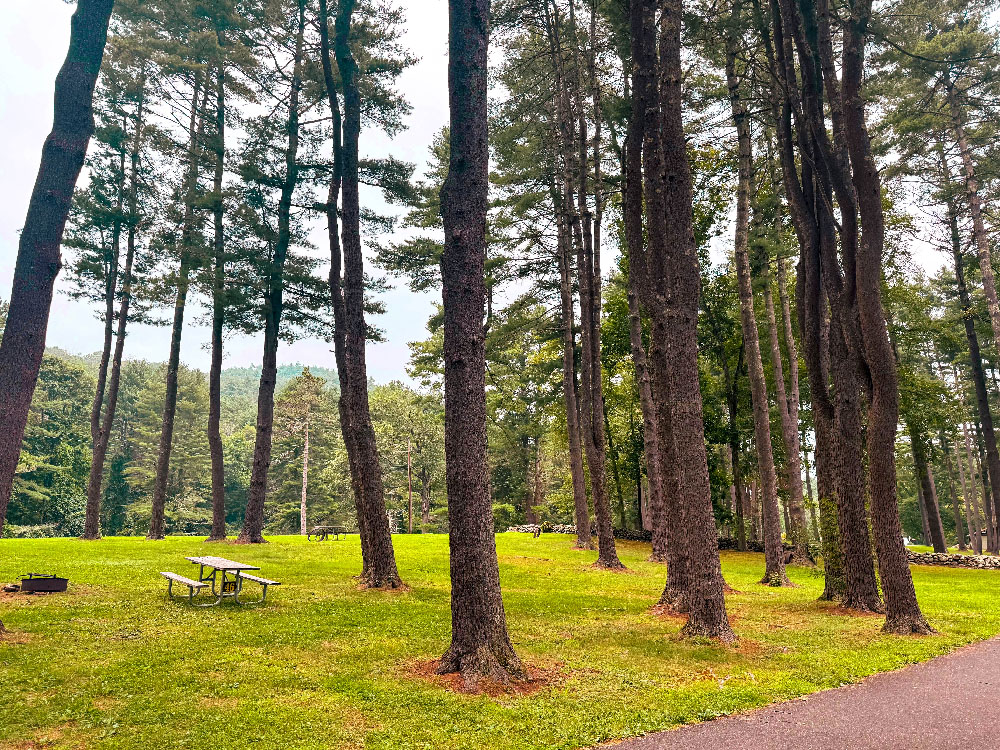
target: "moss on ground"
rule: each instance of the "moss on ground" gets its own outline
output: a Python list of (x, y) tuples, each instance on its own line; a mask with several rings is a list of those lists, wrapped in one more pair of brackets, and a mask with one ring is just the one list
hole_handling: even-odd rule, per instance
[[(275, 538), (263, 547), (206, 545), (190, 537), (150, 543), (137, 539), (0, 541), (0, 583), (27, 571), (56, 572), (72, 580), (69, 594), (42, 597), (0, 595), (0, 619), (14, 632), (0, 641), (0, 748), (198, 749), (277, 748), (457, 749), (578, 748), (731, 713), (834, 686), (925, 659), (1000, 632), (1000, 603), (995, 595), (1000, 572), (913, 567), (918, 595), (927, 617), (942, 634), (922, 639), (880, 635), (881, 617), (852, 617), (816, 601), (823, 584), (819, 571), (789, 568), (796, 589), (757, 586), (764, 563), (761, 555), (723, 552), (725, 578), (739, 593), (726, 597), (740, 644), (735, 648), (677, 638), (681, 620), (650, 614), (663, 586), (664, 567), (647, 561), (648, 544), (622, 543), (619, 555), (634, 574), (624, 575), (591, 569), (596, 553), (573, 550), (571, 536), (503, 534), (497, 537), (506, 609), (514, 643), (525, 661), (560, 679), (530, 695), (493, 697), (456, 694), (418, 675), (420, 665), (443, 654), (449, 637), (447, 536), (394, 536), (400, 570), (411, 588), (408, 593), (359, 591), (351, 577), (360, 570), (359, 539), (313, 544), (300, 537)], [(185, 555), (216, 554), (259, 565), (263, 575), (282, 581), (268, 607), (199, 609), (167, 601), (161, 569), (191, 575)]]

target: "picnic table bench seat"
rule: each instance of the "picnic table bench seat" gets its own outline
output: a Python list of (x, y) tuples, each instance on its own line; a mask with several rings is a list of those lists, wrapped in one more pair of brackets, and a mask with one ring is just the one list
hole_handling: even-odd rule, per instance
[(202, 589), (207, 587), (209, 584), (202, 582), (193, 580), (171, 572), (161, 572), (160, 575), (168, 579), (168, 595), (171, 599), (174, 598), (172, 591), (172, 587), (175, 582), (188, 587), (189, 591), (189, 601), (193, 602), (194, 594)]
[(243, 572), (240, 576), (243, 580), (247, 580), (255, 582), (262, 586), (262, 595), (259, 603), (263, 604), (266, 598), (267, 590), (269, 586), (281, 586), (280, 582)]

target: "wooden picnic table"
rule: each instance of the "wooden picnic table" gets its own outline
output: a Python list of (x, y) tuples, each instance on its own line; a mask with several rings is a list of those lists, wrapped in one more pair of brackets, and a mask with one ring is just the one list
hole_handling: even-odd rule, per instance
[(312, 541), (315, 535), (317, 541), (327, 541), (332, 533), (336, 540), (340, 540), (342, 534), (346, 537), (346, 529), (342, 526), (331, 526), (324, 525), (320, 526), (314, 526), (307, 536), (308, 541)]

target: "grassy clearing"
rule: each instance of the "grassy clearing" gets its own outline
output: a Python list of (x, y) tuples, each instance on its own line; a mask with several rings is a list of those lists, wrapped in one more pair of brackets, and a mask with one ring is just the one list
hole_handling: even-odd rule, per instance
[[(663, 584), (663, 566), (644, 562), (649, 545), (626, 543), (619, 550), (633, 576), (589, 570), (594, 554), (571, 550), (572, 537), (504, 534), (498, 537), (502, 580), (511, 634), (522, 657), (540, 668), (557, 668), (565, 679), (531, 696), (495, 698), (454, 694), (412, 675), (415, 666), (444, 652), (450, 632), (446, 536), (398, 536), (393, 539), (409, 593), (359, 592), (350, 577), (360, 569), (359, 540), (313, 544), (297, 537), (276, 539), (264, 547), (222, 547), (183, 537), (152, 544), (138, 539), (0, 541), (0, 582), (28, 571), (55, 571), (72, 579), (70, 594), (35, 598), (0, 594), (0, 618), (15, 633), (0, 644), (0, 748), (226, 749), (231, 748), (501, 748), (575, 748), (705, 719), (834, 686), (943, 653), (961, 644), (1000, 634), (999, 572), (913, 567), (920, 603), (941, 635), (924, 639), (880, 636), (881, 618), (844, 616), (815, 601), (823, 583), (817, 571), (790, 569), (798, 589), (775, 589), (758, 586), (762, 555), (723, 553), (727, 581), (742, 593), (727, 598), (740, 644), (735, 648), (677, 639), (680, 622), (648, 614)], [(262, 574), (283, 581), (268, 608), (199, 610), (166, 601), (161, 569), (190, 575), (193, 567), (181, 558), (194, 554), (219, 554), (262, 566)]]

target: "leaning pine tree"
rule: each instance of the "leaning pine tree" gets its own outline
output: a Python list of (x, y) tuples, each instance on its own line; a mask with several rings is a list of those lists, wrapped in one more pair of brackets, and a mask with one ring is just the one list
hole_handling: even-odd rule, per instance
[(489, 156), (487, 104), (487, 61), (490, 9), (490, 0), (450, 0), (449, 73), (451, 136), (449, 171), (441, 196), (445, 233), (445, 246), (442, 264), (444, 319), (446, 479), (448, 495), (452, 625), (451, 644), (439, 663), (438, 673), (459, 673), (471, 688), (484, 679), (505, 683), (525, 677), (525, 670), (509, 639), (502, 599), (495, 542), (487, 454), (485, 371), (485, 243)]
[(40, 166), (30, 201), (24, 230), (20, 237), (8, 314), (0, 349), (0, 535), (3, 529), (29, 410), (41, 364), (55, 278), (61, 266), (60, 247), (75, 185), (81, 171), (94, 126), (92, 106), (94, 92), (103, 57), (113, 2), (109, 0), (80, 0), (72, 21), (69, 51), (56, 80), (53, 127), (44, 144)]

